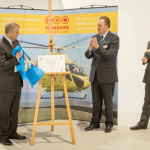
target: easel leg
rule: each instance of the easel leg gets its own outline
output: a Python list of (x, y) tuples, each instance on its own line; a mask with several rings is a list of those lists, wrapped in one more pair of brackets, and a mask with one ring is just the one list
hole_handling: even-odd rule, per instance
[[(51, 75), (51, 122), (54, 122), (55, 118), (54, 109), (54, 75)], [(54, 131), (54, 125), (51, 125), (51, 131)]]
[(63, 82), (65, 95), (67, 109), (69, 122), (71, 135), (72, 139), (72, 144), (75, 144), (75, 140), (73, 128), (71, 114), (69, 102), (67, 88), (66, 84), (65, 75), (62, 75)]
[(38, 89), (37, 98), (35, 112), (34, 121), (32, 133), (31, 144), (32, 145), (34, 145), (35, 132), (36, 128), (37, 119), (38, 115), (39, 103), (40, 99), (40, 95), (42, 83), (42, 77), (39, 82)]

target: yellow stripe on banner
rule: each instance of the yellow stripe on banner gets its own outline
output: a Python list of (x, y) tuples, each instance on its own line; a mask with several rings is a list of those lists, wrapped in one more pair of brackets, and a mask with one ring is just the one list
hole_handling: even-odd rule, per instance
[[(53, 34), (66, 34), (85, 33), (97, 33), (97, 22), (99, 17), (102, 16), (107, 16), (109, 17), (111, 21), (111, 25), (110, 30), (112, 32), (118, 32), (118, 12), (103, 12), (99, 13), (93, 13), (81, 14), (61, 15), (53, 15), (52, 18), (52, 30)], [(40, 15), (20, 14), (1, 14), (0, 22), (0, 34), (4, 34), (4, 27), (7, 22), (13, 22), (11, 21), (18, 23), (20, 26), (20, 34), (49, 34), (50, 30), (49, 29), (49, 16), (45, 15)]]

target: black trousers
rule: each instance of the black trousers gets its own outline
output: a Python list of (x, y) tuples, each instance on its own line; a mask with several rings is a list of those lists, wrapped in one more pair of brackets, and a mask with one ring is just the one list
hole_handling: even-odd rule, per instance
[(144, 102), (143, 106), (142, 111), (140, 122), (141, 125), (147, 127), (150, 115), (150, 85), (146, 84), (145, 85), (145, 95)]
[(105, 110), (106, 122), (105, 123), (107, 127), (108, 125), (112, 127), (113, 125), (113, 98), (115, 83), (110, 83), (100, 84), (96, 78), (96, 76), (94, 80), (91, 84), (92, 96), (93, 102), (93, 106), (92, 117), (91, 124), (94, 124), (95, 126), (99, 126), (99, 122), (101, 118), (102, 114), (102, 109), (103, 99), (104, 101), (105, 106)]
[(21, 92), (21, 85), (20, 87), (17, 91), (13, 93), (7, 92), (0, 92), (0, 139), (4, 139), (13, 134), (16, 132), (18, 124), (18, 115), (19, 107)]

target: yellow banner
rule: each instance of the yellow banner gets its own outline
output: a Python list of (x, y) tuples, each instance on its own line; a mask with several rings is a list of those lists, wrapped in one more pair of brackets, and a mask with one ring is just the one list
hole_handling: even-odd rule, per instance
[[(61, 15), (57, 15), (59, 16), (53, 15), (52, 18), (52, 30), (53, 34), (66, 34), (85, 33), (97, 33), (97, 22), (99, 17), (102, 16), (107, 16), (109, 17), (111, 21), (111, 25), (110, 30), (112, 32), (118, 32), (118, 12), (105, 12), (101, 13), (95, 13), (81, 14)], [(49, 25), (49, 16), (44, 15), (40, 15), (20, 14), (1, 14), (0, 21), (0, 34), (4, 34), (4, 28), (6, 23), (9, 22), (15, 22), (19, 24), (20, 26), (20, 34), (49, 34), (50, 30)]]

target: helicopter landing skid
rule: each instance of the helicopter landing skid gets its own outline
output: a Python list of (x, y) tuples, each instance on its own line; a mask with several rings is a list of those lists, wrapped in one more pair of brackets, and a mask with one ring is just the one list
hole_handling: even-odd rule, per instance
[(83, 98), (81, 97), (70, 97), (68, 98), (72, 98), (84, 100), (86, 98), (87, 94), (85, 94)]
[[(86, 98), (87, 94), (85, 94), (83, 98), (81, 97), (69, 97), (68, 95), (68, 98), (71, 98), (84, 100)], [(51, 99), (51, 97), (44, 97), (42, 94), (40, 99)], [(64, 93), (60, 98), (60, 96), (56, 97), (53, 97), (59, 99), (65, 98), (65, 97)]]

